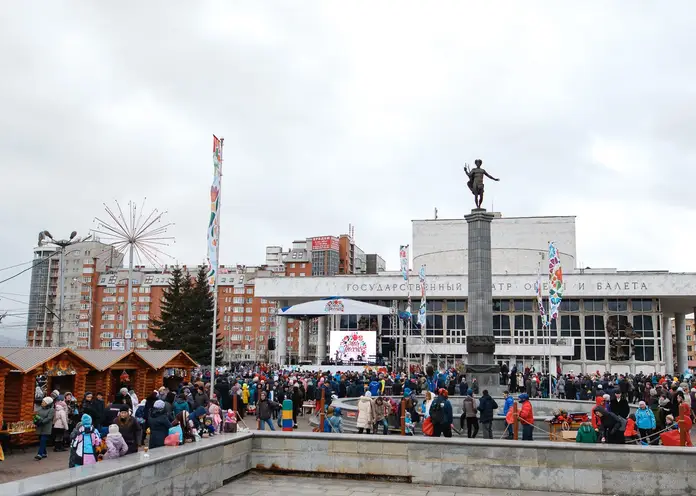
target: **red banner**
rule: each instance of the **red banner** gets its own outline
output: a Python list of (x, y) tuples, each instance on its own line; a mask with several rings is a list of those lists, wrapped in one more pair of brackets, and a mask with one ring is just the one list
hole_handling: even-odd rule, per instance
[(339, 238), (332, 236), (323, 236), (319, 237), (311, 238), (311, 247), (312, 251), (326, 251), (328, 250), (339, 251)]

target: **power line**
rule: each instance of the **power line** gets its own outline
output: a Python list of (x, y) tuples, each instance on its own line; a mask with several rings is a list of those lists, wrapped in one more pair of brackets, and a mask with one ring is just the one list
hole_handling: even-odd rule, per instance
[(21, 263), (6, 267), (0, 268), (0, 272), (6, 270), (7, 270), (25, 265), (30, 264), (35, 261), (33, 260), (30, 261)]

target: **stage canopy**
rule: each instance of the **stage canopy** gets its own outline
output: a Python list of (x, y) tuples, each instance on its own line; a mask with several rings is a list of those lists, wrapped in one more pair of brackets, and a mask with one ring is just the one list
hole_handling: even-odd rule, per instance
[(334, 297), (307, 302), (288, 307), (282, 308), (278, 315), (281, 316), (306, 317), (316, 317), (326, 315), (387, 315), (391, 313), (390, 308), (350, 299)]

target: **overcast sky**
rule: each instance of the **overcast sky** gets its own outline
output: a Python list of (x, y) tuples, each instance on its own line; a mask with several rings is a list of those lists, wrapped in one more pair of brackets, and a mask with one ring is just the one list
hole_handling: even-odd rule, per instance
[[(487, 187), (486, 206), (509, 216), (577, 215), (578, 261), (588, 266), (696, 271), (693, 191), (696, 178), (696, 63), (694, 59), (696, 8), (691, 1), (657, 2), (526, 2), (225, 2), (119, 2), (44, 2), (39, 10), (17, 2), (5, 3), (0, 21), (0, 221), (0, 268), (29, 261), (40, 229), (64, 238), (72, 229), (86, 235), (106, 202), (148, 199), (149, 204), (167, 211), (177, 243), (169, 249), (175, 261), (192, 264), (205, 260), (213, 132), (225, 138), (222, 208), (221, 264), (263, 263), (265, 246), (316, 235), (345, 233), (352, 222), (359, 247), (383, 255), (391, 269), (398, 268), (398, 244), (411, 241), (411, 219), (430, 217), (437, 206), (441, 218), (460, 217), (473, 205), (461, 168), (478, 157), (501, 182)], [(26, 312), (30, 278), (29, 272), (0, 286), (0, 308)], [(24, 337), (25, 317), (14, 317), (0, 325), (0, 335)], [(1, 280), (26, 267), (0, 271)]]

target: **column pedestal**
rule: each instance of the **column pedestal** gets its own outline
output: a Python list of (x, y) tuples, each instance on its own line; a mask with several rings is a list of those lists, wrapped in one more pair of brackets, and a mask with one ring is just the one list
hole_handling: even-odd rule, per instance
[(468, 226), (468, 322), (466, 342), (468, 352), (466, 371), (468, 383), (471, 384), (473, 377), (477, 379), (481, 390), (488, 389), (491, 394), (496, 394), (501, 387), (499, 383), (499, 374), (500, 370), (494, 359), (495, 343), (492, 326), (492, 277), (491, 254), (491, 225), (494, 215), (483, 209), (473, 209), (469, 215), (465, 216)]

